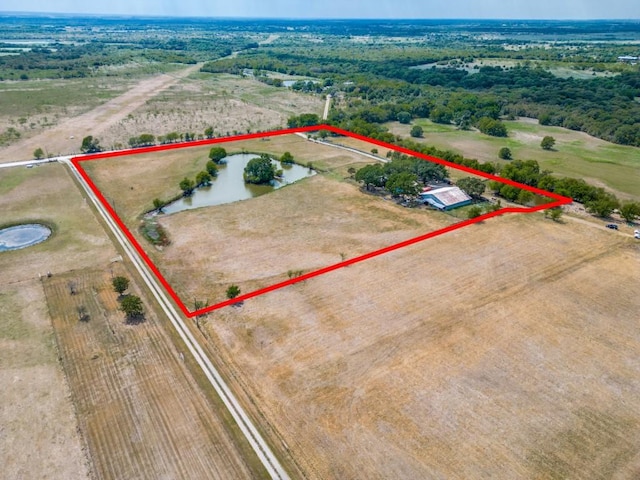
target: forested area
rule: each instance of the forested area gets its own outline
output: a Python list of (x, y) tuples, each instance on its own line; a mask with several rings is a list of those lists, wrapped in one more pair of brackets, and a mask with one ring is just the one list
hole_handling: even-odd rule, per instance
[[(525, 116), (539, 119), (541, 124), (561, 126), (620, 144), (640, 146), (640, 103), (636, 100), (640, 95), (640, 70), (629, 71), (613, 76), (582, 79), (557, 77), (545, 69), (524, 64), (505, 68), (498, 66), (482, 66), (474, 73), (455, 67), (410, 68), (418, 60), (412, 55), (407, 58), (385, 58), (378, 60), (340, 57), (321, 51), (296, 52), (258, 49), (233, 59), (206, 64), (202, 71), (240, 73), (246, 69), (275, 71), (281, 73), (322, 77), (325, 83), (343, 92), (352, 108), (349, 113), (358, 112), (355, 116), (368, 122), (379, 123), (397, 119), (398, 111), (407, 110), (415, 117), (429, 117), (438, 123), (454, 123), (461, 127), (476, 126), (483, 117), (497, 119), (501, 116)], [(430, 63), (443, 59), (435, 51), (431, 57), (424, 53), (419, 62)], [(388, 52), (378, 52), (385, 57)]]

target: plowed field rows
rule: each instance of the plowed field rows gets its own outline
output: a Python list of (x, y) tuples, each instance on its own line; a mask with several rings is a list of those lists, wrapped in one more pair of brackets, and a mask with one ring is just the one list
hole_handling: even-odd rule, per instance
[[(89, 450), (95, 477), (108, 479), (159, 478), (252, 478), (261, 474), (252, 471), (243, 459), (220, 414), (214, 411), (183, 364), (180, 353), (147, 307), (146, 321), (136, 325), (126, 325), (118, 308), (117, 295), (111, 290), (109, 273), (94, 271), (81, 271), (53, 277), (45, 281), (45, 290), (65, 371), (68, 376), (82, 434)], [(84, 306), (90, 317), (88, 321), (79, 321), (78, 306)], [(69, 282), (73, 282), (78, 290), (75, 295), (70, 295)]]

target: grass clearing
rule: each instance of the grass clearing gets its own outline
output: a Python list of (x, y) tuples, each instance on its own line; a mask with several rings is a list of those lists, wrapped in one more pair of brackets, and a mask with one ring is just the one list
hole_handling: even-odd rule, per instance
[[(466, 157), (486, 161), (501, 163), (507, 162), (498, 158), (499, 148), (506, 147), (511, 149), (514, 159), (526, 160), (531, 159), (537, 160), (542, 168), (550, 170), (558, 175), (579, 178), (583, 178), (587, 181), (607, 188), (623, 198), (640, 198), (640, 148), (618, 145), (595, 138), (581, 132), (577, 132), (559, 127), (542, 126), (529, 120), (505, 121), (509, 134), (507, 138), (491, 137), (476, 131), (462, 131), (453, 126), (435, 124), (428, 120), (421, 119), (413, 121), (424, 128), (424, 137), (420, 141), (444, 150), (451, 150)], [(411, 126), (395, 122), (387, 125), (393, 133), (408, 137)], [(552, 136), (557, 140), (553, 151), (545, 151), (540, 146), (541, 139), (547, 135)]]

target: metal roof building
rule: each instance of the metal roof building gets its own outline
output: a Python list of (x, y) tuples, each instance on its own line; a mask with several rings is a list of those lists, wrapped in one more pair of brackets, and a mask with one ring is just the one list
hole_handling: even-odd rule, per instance
[(419, 194), (420, 199), (425, 203), (427, 203), (441, 210), (449, 210), (470, 204), (472, 200), (466, 193), (456, 186), (450, 186), (448, 187), (437, 188), (425, 191)]

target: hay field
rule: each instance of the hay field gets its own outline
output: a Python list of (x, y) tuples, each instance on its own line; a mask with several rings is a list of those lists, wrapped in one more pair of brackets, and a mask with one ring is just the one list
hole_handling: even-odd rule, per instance
[(206, 326), (217, 348), (245, 380), (258, 408), (288, 445), (292, 454), (309, 478), (446, 478), (455, 479), (482, 478), (635, 478), (640, 471), (640, 337), (638, 333), (640, 245), (621, 235), (576, 222), (557, 224), (537, 214), (500, 217), (247, 301), (242, 308), (229, 308), (211, 313)]
[[(79, 424), (88, 448), (94, 477), (107, 479), (126, 478), (259, 478), (262, 471), (252, 471), (250, 461), (245, 461), (243, 454), (251, 458), (250, 446), (243, 452), (228, 432), (228, 420), (223, 413), (214, 413), (204, 394), (197, 389), (181, 355), (189, 355), (173, 343), (148, 304), (144, 322), (128, 326), (123, 320), (116, 293), (112, 290), (110, 271), (83, 270), (46, 279), (44, 287), (65, 371), (68, 376)], [(89, 321), (79, 321), (77, 311), (83, 305), (89, 316)], [(112, 267), (114, 275), (129, 275), (118, 263)], [(77, 294), (69, 295), (68, 282), (75, 282)], [(132, 286), (132, 293), (140, 293)]]

